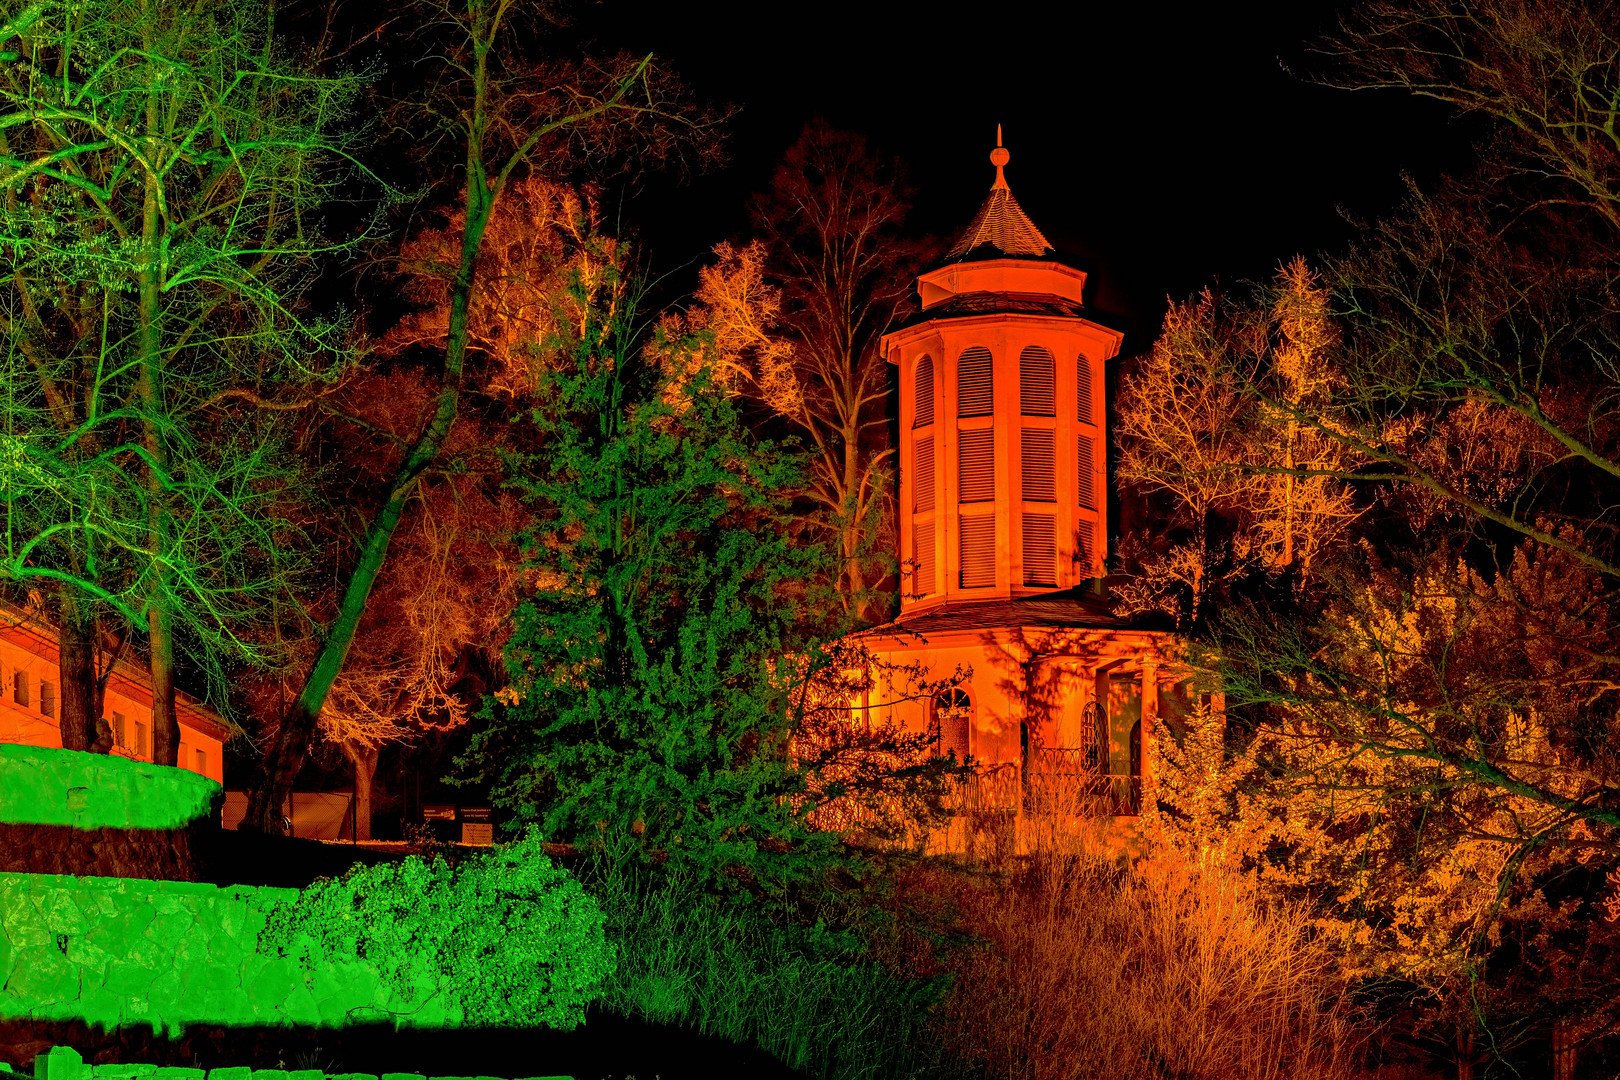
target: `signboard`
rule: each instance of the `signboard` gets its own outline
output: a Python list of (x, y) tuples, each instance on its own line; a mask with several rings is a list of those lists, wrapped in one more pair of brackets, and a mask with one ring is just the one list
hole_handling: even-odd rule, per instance
[(461, 826), (461, 843), (467, 845), (490, 846), (493, 841), (493, 831), (491, 807), (462, 807), (460, 812)]
[(421, 807), (424, 821), (451, 821), (455, 820), (456, 812), (455, 806), (451, 805), (426, 804)]

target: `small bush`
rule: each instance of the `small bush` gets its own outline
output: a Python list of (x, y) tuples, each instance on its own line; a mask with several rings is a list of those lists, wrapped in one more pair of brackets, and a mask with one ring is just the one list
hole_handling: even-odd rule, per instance
[(576, 881), (544, 855), (532, 831), (522, 839), (455, 865), (412, 856), (399, 863), (355, 868), (341, 879), (318, 881), (274, 913), (260, 938), (260, 949), (287, 953), (306, 935), (315, 942), (314, 963), (353, 956), (376, 966), (387, 986), (414, 1006), (434, 997), (460, 1010), (466, 1025), (543, 1026), (571, 1030), (583, 1021), (585, 1008), (598, 994), (616, 962), (615, 947), (605, 939), (603, 911)]

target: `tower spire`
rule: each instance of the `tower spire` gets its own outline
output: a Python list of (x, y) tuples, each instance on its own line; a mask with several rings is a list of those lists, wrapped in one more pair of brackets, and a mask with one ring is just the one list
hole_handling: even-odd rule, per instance
[(1003, 147), (1002, 136), (1002, 127), (998, 123), (996, 148), (990, 153), (990, 161), (996, 166), (996, 176), (992, 189), (1010, 190), (1005, 179), (1003, 169), (1010, 159), (1010, 153)]

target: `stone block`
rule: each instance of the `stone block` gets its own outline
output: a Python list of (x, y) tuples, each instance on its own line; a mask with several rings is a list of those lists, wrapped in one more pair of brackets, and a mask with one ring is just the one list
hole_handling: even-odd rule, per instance
[(421, 1074), (391, 1073), (386, 1073), (381, 1075), (380, 1080), (428, 1080), (425, 1076)]
[(98, 1065), (94, 1066), (94, 1080), (139, 1080), (153, 1075), (157, 1071), (157, 1066), (145, 1063), (125, 1063), (121, 1064)]
[(252, 1068), (244, 1066), (211, 1069), (208, 1073), (208, 1080), (250, 1080)]
[(287, 1080), (288, 1073), (284, 1070), (260, 1069), (253, 1070), (251, 1080)]
[(85, 1065), (81, 1055), (71, 1047), (55, 1046), (48, 1053), (38, 1055), (34, 1062), (34, 1072), (35, 1080), (91, 1080), (91, 1067)]
[(331, 1074), (328, 1080), (380, 1080), (376, 1074), (351, 1073), (343, 1073), (339, 1074)]
[(205, 1070), (192, 1067), (159, 1067), (155, 1072), (153, 1080), (204, 1080)]
[(287, 1080), (325, 1080), (326, 1075), (322, 1070), (316, 1069), (307, 1069), (303, 1070), (295, 1070), (287, 1072)]

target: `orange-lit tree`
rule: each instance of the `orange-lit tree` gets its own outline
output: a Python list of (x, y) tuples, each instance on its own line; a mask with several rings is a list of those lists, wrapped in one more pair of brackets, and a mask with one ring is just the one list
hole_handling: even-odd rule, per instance
[(648, 160), (675, 152), (713, 120), (679, 101), (679, 88), (652, 65), (652, 56), (534, 62), (525, 59), (525, 49), (537, 48), (524, 8), (510, 0), (477, 0), (462, 6), (424, 2), (424, 35), (432, 37), (443, 75), (397, 109), (396, 119), (413, 133), (413, 143), (429, 156), (446, 143), (460, 159), (460, 213), (453, 258), (443, 263), (447, 300), (442, 363), (436, 365), (432, 405), (408, 440), (396, 448), (382, 496), (347, 567), (343, 592), (295, 699), (280, 719), (252, 789), (242, 827), (270, 832), (307, 754), (321, 711), (344, 665), (390, 545), (423, 474), (439, 464), (461, 408), (469, 354), (474, 297), (479, 294), (482, 247), (497, 206), (515, 182), (529, 173), (570, 160), (584, 147), (596, 153), (629, 151)]
[(774, 173), (769, 190), (754, 200), (751, 212), (757, 240), (742, 248), (720, 245), (718, 264), (704, 272), (694, 316), (714, 330), (722, 364), (716, 375), (763, 404), (807, 442), (813, 453), (804, 488), (813, 533), (839, 551), (838, 588), (847, 615), (868, 622), (886, 619), (890, 602), (876, 590), (896, 569), (886, 563), (893, 548), (892, 455), (887, 433), (888, 370), (878, 351), (881, 335), (912, 301), (911, 280), (934, 249), (928, 242), (908, 239), (903, 231), (911, 194), (900, 162), (873, 151), (861, 136), (837, 130), (818, 120), (807, 126)]
[(1171, 306), (1154, 347), (1125, 378), (1117, 415), (1120, 477), (1137, 483), (1163, 509), (1158, 527), (1132, 538), (1124, 553), (1131, 574), (1118, 590), (1118, 603), (1125, 613), (1163, 611), (1184, 627), (1202, 623), (1211, 602), (1240, 581), (1260, 574), (1288, 578), (1299, 588), (1308, 582), (1317, 556), (1343, 534), (1358, 512), (1345, 482), (1319, 470), (1345, 470), (1355, 458), (1340, 442), (1299, 421), (1293, 410), (1328, 405), (1335, 380), (1336, 333), (1325, 290), (1301, 258), (1281, 269), (1273, 286), (1248, 304), (1206, 290), (1197, 300)]
[(1239, 391), (1344, 451), (1344, 463), (1296, 463), (1272, 473), (1347, 484), (1357, 497), (1356, 546), (1319, 572), (1321, 595), (1230, 607), (1210, 627), (1211, 656), (1227, 696), (1238, 779), (1223, 787), (1208, 744), (1185, 753), (1187, 805), (1229, 815), (1223, 837), (1257, 863), (1298, 871), (1375, 966), (1421, 985), (1434, 1005), (1430, 1034), (1448, 1043), (1460, 1077), (1491, 1055), (1512, 1062), (1525, 1032), (1553, 1033), (1555, 1074), (1572, 1076), (1577, 1045), (1615, 1032), (1615, 888), (1620, 879), (1620, 758), (1613, 605), (1620, 573), (1610, 516), (1620, 477), (1620, 306), (1614, 301), (1620, 239), (1620, 141), (1615, 134), (1620, 38), (1612, 4), (1488, 3), (1461, 8), (1434, 0), (1363, 5), (1325, 48), (1335, 63), (1327, 78), (1356, 86), (1401, 87), (1481, 115), (1493, 132), (1474, 171), (1413, 192), (1398, 214), (1365, 230), (1359, 247), (1326, 266), (1337, 328), (1337, 378), (1319, 400), (1293, 400), (1239, 364), (1225, 367)]

